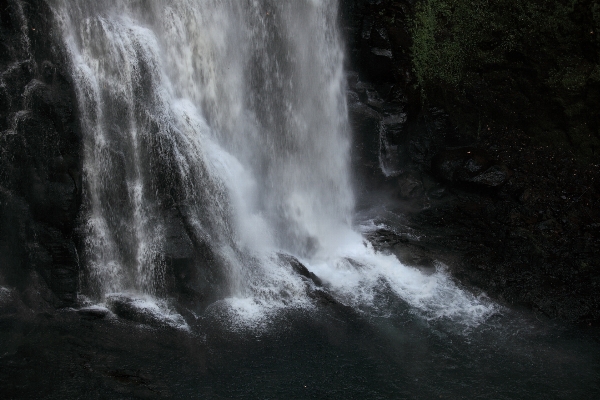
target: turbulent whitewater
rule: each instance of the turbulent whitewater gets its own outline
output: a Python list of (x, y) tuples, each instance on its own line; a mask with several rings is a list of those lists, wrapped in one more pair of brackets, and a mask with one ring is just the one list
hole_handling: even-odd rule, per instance
[(454, 317), (471, 323), (481, 321), (495, 308), (457, 287), (441, 270), (428, 276), (372, 249), (353, 225), (354, 205), (349, 160), (351, 141), (345, 98), (344, 51), (337, 23), (337, 2), (324, 0), (232, 0), (98, 1), (57, 0), (53, 3), (59, 30), (68, 51), (76, 88), (84, 140), (84, 199), (85, 271), (82, 286), (87, 295), (101, 302), (112, 293), (130, 293), (160, 298), (168, 295), (166, 272), (175, 259), (196, 259), (196, 268), (211, 271), (198, 291), (218, 292), (208, 309), (226, 313), (235, 319), (253, 323), (283, 309), (316, 307), (310, 293), (316, 284), (298, 275), (284, 254), (293, 256), (323, 281), (324, 288), (339, 302), (361, 309), (377, 309), (377, 294), (387, 290), (407, 303), (411, 309), (427, 318)]

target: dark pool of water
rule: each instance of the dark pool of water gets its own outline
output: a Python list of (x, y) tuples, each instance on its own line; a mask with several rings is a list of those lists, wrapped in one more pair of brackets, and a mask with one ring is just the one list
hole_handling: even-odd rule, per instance
[(321, 311), (310, 315), (299, 312), (280, 317), (263, 330), (233, 331), (212, 318), (200, 319), (193, 333), (167, 329), (155, 329), (115, 319), (87, 320), (71, 310), (55, 314), (23, 315), (7, 315), (0, 317), (0, 390), (3, 398), (91, 399), (170, 398), (208, 398), (281, 399), (286, 398), (377, 399), (381, 398), (450, 399), (600, 399), (600, 332), (595, 328), (566, 327), (510, 310), (476, 328), (469, 329), (451, 322), (428, 322), (401, 309), (387, 317), (373, 317), (333, 306), (324, 306)]

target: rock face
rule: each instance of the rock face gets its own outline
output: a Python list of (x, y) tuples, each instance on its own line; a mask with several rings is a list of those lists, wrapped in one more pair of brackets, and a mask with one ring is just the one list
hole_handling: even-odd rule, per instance
[[(373, 192), (383, 192), (392, 193), (406, 199), (419, 200), (430, 188), (431, 163), (434, 156), (449, 147), (464, 144), (457, 135), (458, 131), (450, 122), (446, 112), (438, 108), (422, 108), (421, 92), (416, 85), (417, 81), (413, 75), (410, 51), (411, 37), (409, 28), (414, 6), (412, 1), (383, 1), (355, 0), (343, 3), (343, 16), (346, 26), (350, 57), (348, 87), (349, 113), (354, 135), (353, 163), (355, 171), (359, 204), (368, 203)], [(415, 182), (414, 176), (423, 182)]]
[[(88, 270), (80, 270), (80, 263), (86, 262), (82, 208), (82, 152), (83, 135), (78, 116), (78, 104), (62, 39), (55, 36), (53, 13), (45, 0), (11, 0), (0, 2), (0, 286), (15, 288), (22, 292), (43, 284), (51, 290), (39, 290), (53, 307), (76, 306), (78, 291), (82, 289), (93, 294), (95, 288), (86, 287)], [(159, 256), (163, 262), (164, 285), (155, 289), (159, 295), (172, 295), (181, 303), (192, 305), (209, 302), (209, 290), (220, 277), (214, 254), (207, 244), (196, 241), (177, 197), (178, 182), (173, 177), (174, 165), (167, 165), (158, 153), (152, 160), (160, 168), (153, 168), (152, 178), (165, 213), (166, 246)], [(117, 187), (114, 195), (121, 195), (127, 191)]]
[[(353, 160), (359, 197), (369, 197), (370, 192), (380, 190), (396, 190), (388, 178), (396, 176), (405, 171), (406, 163), (410, 158), (407, 145), (413, 138), (406, 126), (411, 125), (414, 108), (413, 99), (419, 104), (418, 95), (413, 89), (411, 76), (403, 73), (410, 70), (409, 46), (405, 46), (409, 41), (408, 31), (402, 22), (408, 15), (409, 9), (399, 2), (385, 3), (378, 1), (369, 1), (356, 0), (342, 2), (342, 16), (345, 22), (349, 48), (350, 68), (353, 72), (349, 76), (349, 89), (348, 96), (350, 117), (355, 137)], [(397, 16), (397, 22), (391, 30), (379, 13), (383, 6), (390, 7)], [(402, 64), (407, 68), (398, 68)]]
[[(540, 124), (530, 132), (535, 116), (553, 114), (552, 108), (535, 109), (518, 94), (540, 83), (540, 75), (529, 75), (511, 69), (511, 65), (529, 63), (544, 74), (549, 73), (539, 55), (553, 53), (550, 47), (528, 54), (505, 54), (509, 63), (486, 66), (482, 74), (471, 75), (482, 84), (470, 86), (465, 98), (444, 94), (448, 88), (430, 81), (428, 100), (423, 102), (410, 51), (414, 32), (409, 31), (419, 2), (407, 0), (356, 0), (344, 4), (353, 73), (348, 77), (350, 114), (356, 140), (355, 157), (359, 177), (367, 179), (358, 185), (363, 208), (380, 200), (369, 196), (372, 192), (384, 190), (392, 197), (392, 209), (403, 216), (403, 226), (395, 227), (419, 233), (420, 240), (405, 241), (389, 232), (377, 232), (369, 238), (375, 247), (392, 253), (408, 265), (419, 265), (422, 254), (443, 261), (455, 276), (469, 285), (481, 288), (496, 299), (533, 308), (549, 316), (587, 324), (600, 323), (600, 265), (595, 255), (600, 251), (600, 209), (598, 156), (582, 161), (575, 156), (579, 142), (557, 147), (546, 146), (537, 136)], [(552, 123), (564, 126), (563, 136), (569, 136), (580, 117), (566, 115), (561, 111), (551, 116)], [(581, 100), (582, 87), (579, 83), (573, 96), (563, 101), (564, 109)], [(594, 104), (595, 82), (590, 82), (585, 108)], [(568, 27), (580, 16), (584, 7), (564, 17)], [(539, 101), (547, 91), (529, 96), (537, 105), (558, 100)], [(566, 35), (558, 39), (567, 47), (580, 42)], [(514, 108), (524, 124), (514, 125), (515, 118), (506, 118), (506, 110), (515, 115)], [(511, 83), (519, 79), (518, 90), (507, 90), (505, 82)], [(599, 50), (588, 48), (590, 64)], [(471, 7), (465, 2), (453, 1), (461, 7)], [(591, 19), (588, 15), (579, 22), (584, 25)], [(475, 120), (475, 133), (467, 133)], [(528, 47), (527, 37), (518, 47)], [(586, 129), (595, 129), (596, 125), (588, 123)], [(453, 40), (441, 35), (439, 41)], [(508, 80), (495, 79), (506, 75)]]
[(0, 104), (0, 238), (0, 283), (21, 289), (28, 285), (30, 274), (34, 272), (42, 276), (55, 295), (51, 301), (57, 306), (70, 305), (76, 300), (79, 266), (76, 235), (74, 229), (81, 199), (81, 184), (80, 135), (74, 92), (60, 47), (51, 33), (52, 13), (44, 1), (3, 1), (0, 10)]
[(509, 169), (505, 166), (494, 162), (488, 154), (483, 150), (471, 147), (462, 147), (458, 148), (447, 149), (436, 155), (432, 160), (431, 169), (435, 176), (444, 181), (452, 183), (458, 183), (493, 188), (498, 187), (506, 183), (509, 177)]

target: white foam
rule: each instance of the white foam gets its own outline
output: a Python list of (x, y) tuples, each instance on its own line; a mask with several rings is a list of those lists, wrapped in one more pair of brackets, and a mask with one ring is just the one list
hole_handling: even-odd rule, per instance
[(477, 324), (495, 312), (496, 308), (492, 303), (483, 298), (479, 298), (460, 288), (448, 275), (440, 264), (434, 274), (425, 274), (415, 268), (403, 265), (395, 256), (383, 254), (374, 250), (370, 244), (365, 242), (360, 235), (355, 233), (345, 236), (350, 239), (345, 245), (332, 252), (332, 256), (318, 260), (304, 260), (308, 269), (324, 280), (335, 295), (346, 304), (358, 307), (362, 306), (379, 307), (374, 302), (377, 292), (382, 289), (382, 281), (388, 284), (390, 289), (400, 298), (410, 305), (418, 314), (429, 319), (447, 318), (466, 324)]
[(247, 275), (247, 279), (244, 283), (244, 291), (236, 295), (227, 298), (216, 304), (214, 309), (219, 313), (227, 317), (227, 324), (235, 328), (256, 329), (269, 326), (273, 318), (283, 312), (295, 310), (302, 311), (312, 310), (315, 306), (308, 293), (312, 285), (296, 273), (289, 264), (275, 254), (262, 256), (258, 255), (254, 271)]

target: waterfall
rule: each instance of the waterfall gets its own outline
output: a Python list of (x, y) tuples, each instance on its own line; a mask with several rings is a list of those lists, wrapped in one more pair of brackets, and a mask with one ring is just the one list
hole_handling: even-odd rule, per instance
[(110, 292), (133, 292), (160, 297), (166, 289), (165, 274), (175, 231), (195, 244), (185, 257), (206, 258), (205, 267), (213, 272), (209, 281), (222, 289), (220, 304), (247, 319), (282, 308), (314, 306), (307, 290), (307, 284), (279, 254), (293, 255), (323, 280), (327, 288), (343, 303), (353, 305), (373, 303), (377, 290), (386, 285), (408, 304), (432, 317), (460, 315), (487, 316), (492, 308), (455, 286), (442, 271), (429, 276), (399, 263), (394, 256), (379, 254), (370, 247), (352, 225), (353, 201), (349, 163), (350, 137), (345, 98), (344, 53), (337, 21), (337, 2), (325, 0), (228, 0), (100, 1), (53, 0), (56, 20), (68, 53), (77, 92), (84, 143), (84, 211), (86, 290), (100, 300)]

